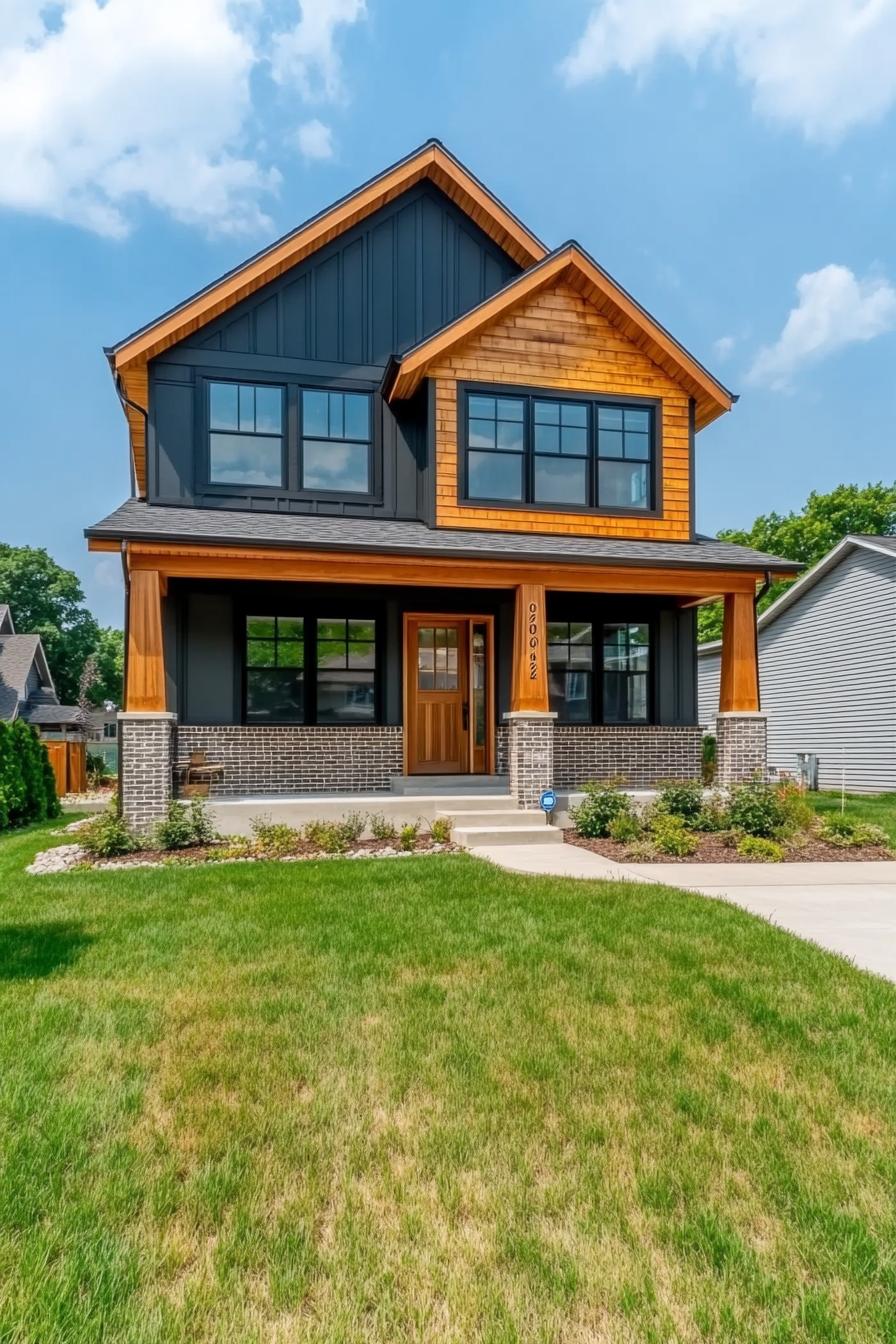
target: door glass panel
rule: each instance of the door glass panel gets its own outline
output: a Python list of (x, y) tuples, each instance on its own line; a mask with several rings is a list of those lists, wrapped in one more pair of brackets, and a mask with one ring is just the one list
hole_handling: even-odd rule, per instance
[(472, 630), (472, 683), (471, 687), (472, 709), (473, 743), (474, 747), (484, 747), (486, 738), (486, 630), (484, 625), (474, 624)]
[(418, 628), (417, 642), (418, 688), (422, 690), (455, 690), (458, 686), (458, 640), (456, 627), (422, 627)]

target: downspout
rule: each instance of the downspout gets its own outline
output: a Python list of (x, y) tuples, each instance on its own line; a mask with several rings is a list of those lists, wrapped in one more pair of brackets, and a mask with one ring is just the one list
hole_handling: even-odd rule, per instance
[(758, 607), (759, 603), (769, 590), (772, 584), (771, 572), (766, 570), (764, 580), (757, 591), (754, 598), (754, 634), (757, 675), (757, 706), (761, 711), (761, 690), (760, 679), (758, 674), (759, 664), (758, 625)]
[[(128, 559), (128, 542), (122, 539), (121, 546), (121, 558), (124, 588), (124, 610), (123, 637), (124, 641), (123, 658), (123, 704), (122, 709), (126, 709), (127, 701), (129, 630), (130, 585)], [(118, 815), (122, 816), (122, 793), (124, 746), (124, 733), (118, 732), (118, 778), (117, 807)]]

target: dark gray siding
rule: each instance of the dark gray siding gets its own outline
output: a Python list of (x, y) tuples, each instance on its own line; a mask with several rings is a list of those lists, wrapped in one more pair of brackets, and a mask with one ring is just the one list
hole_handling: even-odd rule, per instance
[(432, 333), (506, 284), (521, 269), (431, 183), (422, 183), (150, 363), (150, 413), (148, 431), (148, 498), (157, 503), (197, 503), (210, 508), (255, 508), (271, 511), (349, 513), (363, 516), (425, 518), (428, 507), (425, 442), (425, 394), (414, 406), (394, 411), (377, 400), (378, 486), (374, 502), (305, 500), (289, 493), (210, 492), (203, 489), (204, 427), (199, 391), (203, 377), (264, 378), (376, 392), (390, 358)]

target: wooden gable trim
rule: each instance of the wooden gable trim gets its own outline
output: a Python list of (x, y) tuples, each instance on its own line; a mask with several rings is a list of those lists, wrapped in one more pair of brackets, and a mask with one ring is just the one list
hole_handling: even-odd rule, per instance
[(579, 247), (571, 242), (558, 249), (478, 306), (415, 347), (393, 366), (387, 395), (391, 402), (412, 396), (434, 361), (441, 359), (533, 294), (563, 281), (569, 283), (695, 399), (697, 429), (701, 428), (731, 408), (736, 398)]

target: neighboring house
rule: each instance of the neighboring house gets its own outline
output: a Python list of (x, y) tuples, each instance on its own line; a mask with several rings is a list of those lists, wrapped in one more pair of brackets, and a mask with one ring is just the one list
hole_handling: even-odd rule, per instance
[[(762, 710), (768, 713), (768, 764), (777, 770), (796, 774), (798, 751), (818, 755), (820, 788), (839, 789), (844, 776), (847, 789), (862, 792), (896, 791), (896, 537), (851, 536), (847, 537), (762, 613), (757, 622)], [(698, 652), (700, 723), (712, 730), (718, 700), (722, 656), (721, 641), (701, 646)]]
[(91, 549), (123, 554), (128, 578), (126, 705), (121, 721), (123, 807), (134, 824), (149, 823), (167, 803), (172, 764), (199, 750), (226, 769), (216, 789), (229, 795), (384, 790), (401, 775), (505, 775), (515, 798), (532, 807), (546, 784), (568, 789), (596, 776), (624, 775), (633, 785), (700, 773), (694, 604), (723, 593), (729, 610), (731, 672), (724, 708), (737, 716), (719, 750), (724, 770), (748, 774), (765, 752), (752, 648), (755, 588), (767, 573), (794, 575), (799, 566), (695, 532), (694, 435), (731, 408), (734, 396), (573, 241), (551, 251), (440, 144), (432, 141), (107, 352), (129, 425), (134, 497), (87, 532)]
[(10, 606), (0, 603), (0, 721), (11, 721), (20, 718), (38, 728), (42, 736), (64, 735), (81, 732), (82, 727), (79, 707), (60, 704), (48, 665), (40, 636), (35, 634), (16, 634)]
[(106, 701), (102, 708), (95, 708), (89, 713), (87, 736), (90, 742), (110, 744), (117, 743), (118, 735), (118, 708), (112, 702)]

